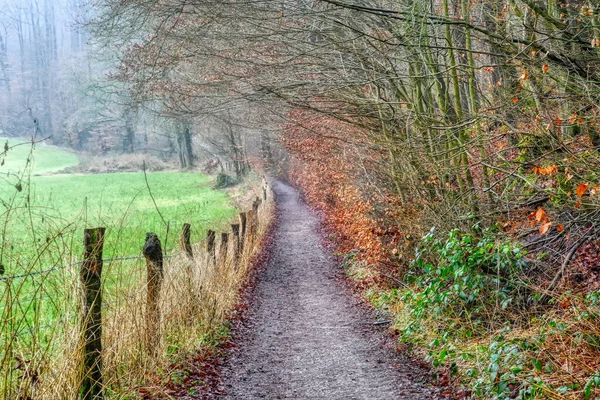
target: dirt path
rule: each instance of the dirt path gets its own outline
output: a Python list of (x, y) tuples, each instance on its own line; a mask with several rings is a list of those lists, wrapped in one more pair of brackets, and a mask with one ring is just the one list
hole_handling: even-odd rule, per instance
[(245, 327), (248, 331), (224, 372), (224, 384), (228, 399), (412, 399), (427, 400), (436, 398), (432, 389), (419, 382), (425, 375), (422, 369), (412, 364), (410, 359), (395, 352), (383, 335), (373, 330), (373, 316), (357, 304), (340, 277), (340, 269), (320, 240), (317, 221), (292, 187), (277, 181), (274, 186), (279, 212), (279, 222), (275, 232), (271, 255), (265, 269), (258, 278), (250, 326)]

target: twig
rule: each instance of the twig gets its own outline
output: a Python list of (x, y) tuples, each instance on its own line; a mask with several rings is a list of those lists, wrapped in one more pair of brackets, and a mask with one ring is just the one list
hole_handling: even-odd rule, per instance
[[(562, 276), (563, 276), (567, 266), (574, 255), (579, 248), (590, 238), (589, 233), (593, 231), (595, 226), (592, 226), (572, 247), (565, 257), (558, 272), (553, 279), (549, 285), (547, 289), (548, 292), (552, 291), (555, 287)], [(544, 300), (547, 296), (543, 296)]]
[(381, 325), (390, 324), (394, 321), (390, 320), (378, 320), (374, 322), (373, 325)]
[(147, 177), (145, 161), (144, 159), (143, 164), (143, 172), (146, 185), (149, 194), (152, 200), (156, 210), (165, 226), (168, 228), (168, 225), (162, 214), (159, 209), (156, 202), (151, 190)]
[[(407, 284), (403, 282), (399, 279), (391, 275), (385, 273), (378, 269), (375, 269), (376, 272), (385, 277), (391, 280), (407, 289), (412, 290)], [(395, 266), (394, 264), (388, 263), (384, 261), (379, 262), (387, 265), (391, 265)]]

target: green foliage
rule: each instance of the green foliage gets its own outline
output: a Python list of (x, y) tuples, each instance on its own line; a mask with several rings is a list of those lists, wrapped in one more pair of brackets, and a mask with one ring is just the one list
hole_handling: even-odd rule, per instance
[(407, 277), (419, 290), (406, 292), (405, 301), (412, 306), (412, 322), (406, 330), (407, 334), (419, 329), (419, 322), (429, 318), (437, 318), (448, 313), (461, 320), (469, 321), (472, 328), (476, 328), (489, 321), (493, 314), (493, 307), (505, 309), (514, 301), (517, 286), (512, 277), (526, 265), (522, 250), (508, 240), (501, 240), (500, 233), (494, 229), (484, 230), (480, 238), (454, 229), (444, 238), (436, 239), (433, 230), (423, 238), (423, 244), (411, 266), (413, 274)]
[[(465, 349), (461, 343), (476, 337), (485, 337), (491, 328), (501, 332), (511, 330), (510, 323), (501, 321), (499, 315), (502, 311), (515, 306), (520, 287), (517, 275), (526, 265), (524, 251), (494, 228), (480, 231), (477, 236), (456, 229), (441, 237), (436, 237), (434, 229), (424, 237), (415, 259), (411, 264), (412, 274), (407, 277), (413, 289), (404, 291), (403, 299), (408, 313), (408, 321), (403, 331), (404, 340), (427, 344), (432, 362), (434, 366), (448, 365), (455, 374), (458, 370), (457, 363), (469, 364), (477, 367), (467, 369), (464, 374), (475, 394), (488, 398), (501, 399), (512, 398), (518, 381), (517, 377), (523, 370), (527, 359), (522, 349), (534, 344), (505, 339), (504, 335), (497, 336), (488, 346), (482, 345), (477, 348)], [(531, 398), (531, 394), (522, 393), (520, 398)], [(426, 337), (429, 343), (422, 343)]]

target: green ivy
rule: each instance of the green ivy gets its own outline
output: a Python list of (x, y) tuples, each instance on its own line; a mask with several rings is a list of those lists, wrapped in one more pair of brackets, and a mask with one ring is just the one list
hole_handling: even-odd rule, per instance
[(430, 357), (434, 366), (447, 365), (456, 369), (456, 362), (463, 360), (479, 366), (465, 371), (474, 393), (482, 397), (498, 399), (518, 398), (532, 398), (536, 396), (536, 390), (529, 387), (518, 392), (515, 388), (522, 387), (517, 378), (525, 368), (528, 361), (523, 350), (532, 348), (536, 344), (513, 340), (507, 340), (502, 336), (497, 337), (488, 345), (477, 349), (477, 355), (456, 348), (461, 340), (488, 335), (491, 325), (499, 331), (511, 329), (510, 322), (498, 325), (497, 312), (523, 304), (523, 285), (519, 278), (521, 272), (526, 266), (525, 252), (495, 227), (477, 231), (477, 235), (455, 229), (444, 235), (437, 235), (433, 228), (424, 238), (410, 267), (412, 271), (407, 278), (412, 284), (412, 290), (403, 291), (403, 299), (409, 313), (409, 322), (403, 330), (403, 338), (407, 341), (418, 341), (427, 328), (436, 327), (435, 339), (428, 344)]

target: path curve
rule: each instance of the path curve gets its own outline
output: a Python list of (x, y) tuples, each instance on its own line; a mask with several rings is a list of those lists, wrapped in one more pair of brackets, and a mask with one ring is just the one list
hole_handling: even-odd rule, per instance
[(381, 333), (374, 332), (372, 315), (361, 307), (340, 278), (340, 268), (322, 243), (318, 232), (319, 222), (292, 187), (277, 180), (274, 186), (279, 217), (269, 260), (264, 270), (260, 273), (255, 291), (251, 322), (237, 350), (231, 356), (229, 365), (225, 367), (223, 378), (227, 399), (370, 399), (409, 399), (428, 400), (437, 398), (432, 389), (419, 382), (425, 375), (424, 370), (393, 349)]

